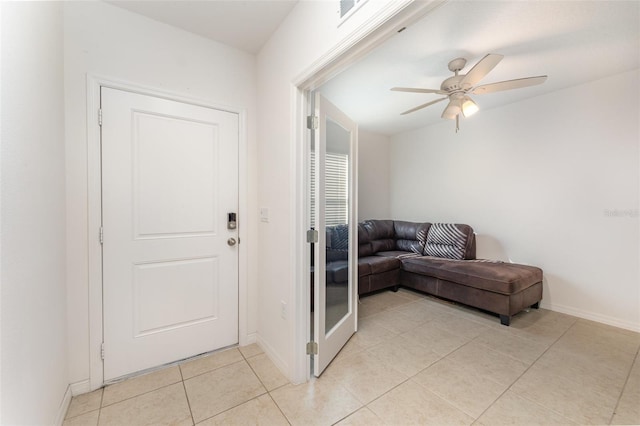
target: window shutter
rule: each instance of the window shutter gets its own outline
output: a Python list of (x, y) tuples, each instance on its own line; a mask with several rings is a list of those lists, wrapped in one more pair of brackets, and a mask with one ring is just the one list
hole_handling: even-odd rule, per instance
[[(343, 224), (348, 224), (348, 204), (349, 200), (348, 185), (348, 155), (344, 154), (326, 153), (326, 164), (325, 217), (327, 226)], [(313, 213), (315, 207), (315, 153), (311, 152), (311, 208)], [(312, 220), (311, 226), (315, 228), (315, 217), (312, 212)]]
[(347, 224), (348, 190), (348, 156), (343, 154), (334, 154), (326, 153), (326, 207), (326, 225)]

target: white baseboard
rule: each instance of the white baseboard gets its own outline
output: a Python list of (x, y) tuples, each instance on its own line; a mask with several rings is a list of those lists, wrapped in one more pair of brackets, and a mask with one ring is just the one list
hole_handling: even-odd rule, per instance
[(56, 417), (55, 424), (57, 426), (62, 426), (66, 416), (72, 397), (71, 385), (68, 385), (63, 398), (63, 399), (59, 408), (58, 413)]
[(550, 310), (562, 313), (597, 322), (616, 327), (636, 332), (640, 332), (640, 324), (622, 320), (591, 312), (581, 310), (571, 307), (562, 305), (545, 303), (543, 300), (540, 307)]
[(291, 372), (286, 362), (283, 361), (276, 353), (273, 348), (257, 335), (257, 343), (269, 358), (276, 366), (285, 376), (289, 381), (293, 383), (291, 379)]
[(240, 346), (246, 346), (255, 343), (257, 343), (257, 334), (255, 333), (250, 333), (245, 336), (245, 338), (240, 342)]
[(70, 387), (72, 396), (76, 396), (82, 394), (90, 392), (92, 390), (90, 384), (90, 380), (88, 379), (86, 380), (70, 384)]

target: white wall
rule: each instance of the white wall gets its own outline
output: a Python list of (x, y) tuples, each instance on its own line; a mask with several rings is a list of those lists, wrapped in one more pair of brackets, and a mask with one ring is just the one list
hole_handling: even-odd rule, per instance
[(248, 226), (249, 239), (242, 242), (248, 246), (248, 266), (242, 272), (248, 274), (248, 335), (256, 332), (257, 292), (256, 246), (257, 216), (247, 213), (257, 211), (256, 178), (256, 80), (254, 56), (102, 2), (64, 2), (65, 30), (64, 34), (65, 100), (67, 143), (66, 147), (67, 173), (68, 244), (69, 366), (71, 383), (83, 382), (89, 378), (88, 293), (88, 240), (95, 244), (95, 233), (87, 234), (87, 142), (86, 73), (141, 85), (183, 96), (200, 99), (210, 103), (246, 109), (248, 138), (247, 178), (248, 212), (240, 212), (241, 226)]
[[(639, 202), (640, 72), (636, 70), (491, 110), (482, 110), (476, 115), (461, 122), (461, 131), (456, 135), (450, 121), (392, 137), (391, 160), (391, 212), (395, 219), (468, 223), (478, 232), (478, 255), (540, 266), (544, 271), (543, 307), (639, 331), (640, 327)], [(408, 181), (421, 183), (407, 186)]]
[(63, 20), (61, 4), (56, 2), (2, 2), (1, 7), (1, 76), (1, 236), (2, 253), (1, 264), (1, 394), (0, 423), (4, 425), (45, 425), (57, 422), (66, 407), (63, 402), (68, 385), (67, 370), (66, 294), (65, 279), (65, 174), (63, 98)]
[[(273, 361), (295, 381), (305, 380), (300, 370), (298, 354), (303, 353), (304, 347), (296, 332), (305, 327), (296, 320), (307, 312), (306, 301), (296, 301), (305, 282), (296, 267), (306, 260), (297, 248), (302, 236), (296, 235), (297, 221), (303, 200), (299, 195), (302, 182), (297, 168), (302, 162), (301, 155), (305, 137), (296, 133), (298, 123), (293, 122), (297, 108), (294, 83), (307, 76), (311, 69), (315, 69), (346, 52), (361, 34), (369, 33), (407, 6), (411, 0), (388, 1), (384, 0), (370, 0), (338, 28), (337, 3), (328, 1), (300, 1), (258, 55), (258, 109), (260, 113), (258, 124), (259, 170), (259, 206), (269, 209), (269, 221), (259, 223), (259, 276), (258, 339)], [(287, 303), (289, 314), (281, 318), (281, 302)], [(423, 7), (433, 2), (419, 2)]]
[(389, 199), (390, 195), (390, 137), (360, 129), (358, 135), (359, 142), (358, 161), (358, 221), (369, 219), (391, 219)]

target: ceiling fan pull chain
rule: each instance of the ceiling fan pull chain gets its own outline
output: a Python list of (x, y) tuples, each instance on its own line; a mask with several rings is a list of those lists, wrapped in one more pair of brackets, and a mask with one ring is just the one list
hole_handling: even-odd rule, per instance
[(455, 132), (458, 133), (459, 129), (459, 115), (456, 115), (456, 127)]

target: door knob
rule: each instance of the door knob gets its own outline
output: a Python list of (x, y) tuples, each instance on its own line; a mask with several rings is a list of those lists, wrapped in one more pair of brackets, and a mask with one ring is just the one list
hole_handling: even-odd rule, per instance
[(227, 240), (227, 244), (230, 246), (234, 246), (236, 243), (236, 239), (234, 238), (230, 238)]

